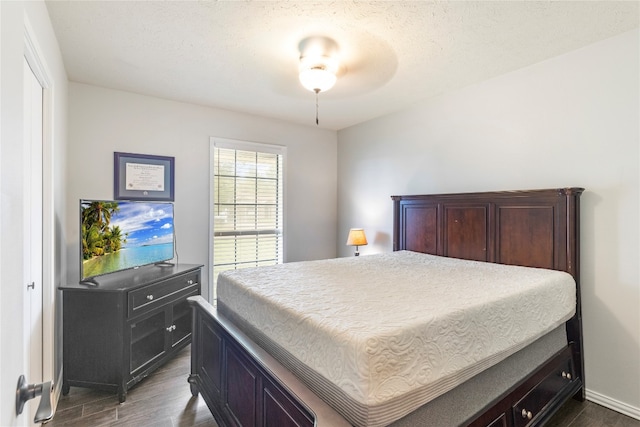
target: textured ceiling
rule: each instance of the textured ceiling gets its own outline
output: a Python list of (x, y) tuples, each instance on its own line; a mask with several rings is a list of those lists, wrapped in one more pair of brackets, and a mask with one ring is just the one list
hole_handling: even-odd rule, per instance
[(338, 43), (343, 67), (335, 87), (319, 97), (320, 128), (339, 129), (405, 108), (421, 100), (511, 71), (638, 27), (640, 2), (634, 1), (388, 1), (368, 2), (334, 1), (46, 1), (70, 80), (164, 98), (276, 118), (315, 126), (315, 95), (301, 87), (297, 78), (299, 41), (310, 35), (329, 36)]

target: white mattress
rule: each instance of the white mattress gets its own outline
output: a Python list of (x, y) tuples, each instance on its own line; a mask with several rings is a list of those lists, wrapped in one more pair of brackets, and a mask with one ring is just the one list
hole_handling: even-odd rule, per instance
[(572, 317), (575, 311), (576, 295), (575, 281), (569, 274), (557, 271), (460, 260), (404, 251), (359, 257), (303, 262), (225, 272), (219, 275), (217, 294), (220, 307), (273, 343), (273, 348), (295, 361), (288, 366), (303, 366), (311, 372), (303, 375), (314, 382), (311, 387), (329, 401), (333, 400), (346, 418), (355, 425), (379, 426), (389, 424), (519, 350)]

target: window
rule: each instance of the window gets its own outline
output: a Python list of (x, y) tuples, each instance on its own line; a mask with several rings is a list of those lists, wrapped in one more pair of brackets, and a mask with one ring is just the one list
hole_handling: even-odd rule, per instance
[(283, 182), (284, 148), (282, 147), (212, 138), (212, 158), (213, 182), (212, 189), (213, 241), (212, 246), (214, 287), (219, 273), (226, 270), (277, 264), (283, 261)]

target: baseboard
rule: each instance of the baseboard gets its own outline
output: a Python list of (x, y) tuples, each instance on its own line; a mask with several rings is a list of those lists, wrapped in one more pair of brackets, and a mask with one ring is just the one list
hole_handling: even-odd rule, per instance
[(611, 398), (602, 394), (586, 389), (585, 392), (586, 399), (592, 402), (600, 405), (615, 411), (633, 418), (640, 421), (640, 408), (635, 407), (630, 405)]

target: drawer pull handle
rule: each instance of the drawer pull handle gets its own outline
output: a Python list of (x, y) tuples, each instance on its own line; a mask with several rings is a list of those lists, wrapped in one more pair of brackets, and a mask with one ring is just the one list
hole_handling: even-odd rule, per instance
[(147, 295), (146, 294), (146, 299), (150, 301), (152, 301), (154, 298), (155, 297), (151, 294)]
[(570, 380), (572, 379), (571, 374), (564, 371), (562, 373), (562, 377), (566, 379)]
[(532, 419), (532, 412), (530, 411), (525, 410), (527, 409), (522, 409), (521, 416), (522, 414), (522, 418), (527, 419)]

